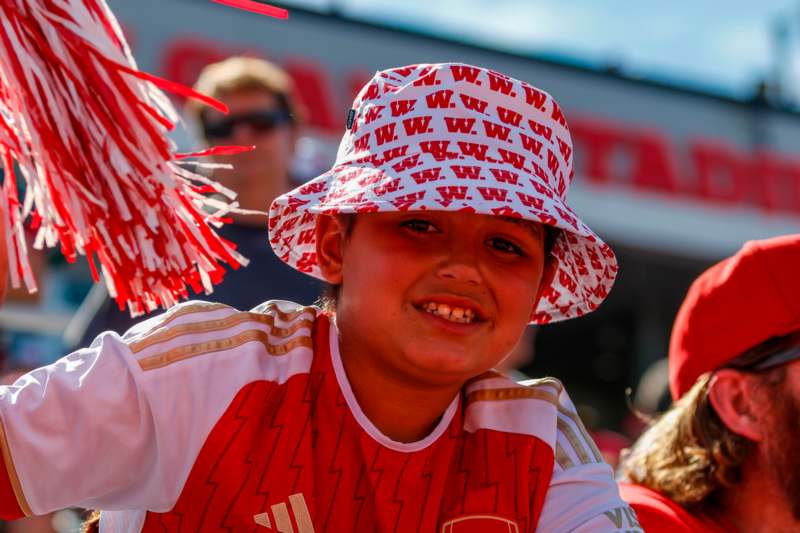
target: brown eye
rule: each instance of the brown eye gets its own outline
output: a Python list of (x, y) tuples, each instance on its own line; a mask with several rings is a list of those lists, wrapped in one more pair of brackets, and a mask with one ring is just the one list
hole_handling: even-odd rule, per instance
[(427, 221), (419, 219), (405, 220), (401, 224), (402, 227), (410, 229), (413, 231), (422, 233), (429, 232), (435, 232), (437, 229), (433, 224)]
[(523, 255), (522, 249), (508, 240), (500, 238), (492, 238), (487, 241), (487, 245), (498, 251), (508, 254)]

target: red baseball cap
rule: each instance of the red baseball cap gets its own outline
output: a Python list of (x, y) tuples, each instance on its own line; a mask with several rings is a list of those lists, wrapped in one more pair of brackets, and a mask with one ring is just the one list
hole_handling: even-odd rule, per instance
[(720, 262), (703, 273), (692, 285), (677, 315), (672, 332), (669, 354), (669, 382), (673, 399), (678, 399), (693, 386), (700, 375), (721, 367), (753, 347), (771, 338), (800, 331), (800, 233), (766, 240), (748, 242), (735, 255)]

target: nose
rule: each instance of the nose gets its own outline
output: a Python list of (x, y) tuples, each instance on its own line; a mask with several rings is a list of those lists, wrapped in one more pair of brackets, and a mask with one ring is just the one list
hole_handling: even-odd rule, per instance
[(241, 143), (253, 138), (255, 133), (253, 129), (249, 124), (242, 123), (235, 124), (231, 133), (231, 138), (236, 142)]
[(472, 247), (467, 243), (458, 239), (453, 239), (448, 244), (445, 256), (437, 267), (437, 274), (440, 278), (470, 284), (477, 285), (482, 282), (482, 278), (477, 258)]

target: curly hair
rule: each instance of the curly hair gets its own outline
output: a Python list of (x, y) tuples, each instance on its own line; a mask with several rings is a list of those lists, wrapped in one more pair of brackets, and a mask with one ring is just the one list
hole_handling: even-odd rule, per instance
[[(694, 386), (665, 413), (653, 423), (632, 448), (623, 455), (621, 466), (622, 479), (656, 490), (686, 508), (702, 509), (713, 506), (715, 495), (721, 490), (741, 482), (741, 466), (755, 445), (750, 440), (731, 431), (722, 421), (714, 409), (709, 396), (709, 389), (712, 373), (706, 373), (698, 378)], [(784, 380), (785, 367), (777, 366), (762, 370), (753, 370), (754, 364), (783, 349), (787, 343), (796, 343), (797, 335), (769, 339), (736, 358), (728, 367), (757, 375), (763, 386), (774, 386)], [(741, 365), (742, 360), (749, 364)]]
[(718, 489), (731, 486), (740, 481), (741, 465), (751, 450), (752, 442), (728, 429), (720, 419), (711, 404), (708, 392), (711, 373), (700, 377), (692, 388), (650, 427), (623, 459), (622, 472), (626, 480), (654, 489), (686, 508), (701, 506), (711, 498)]

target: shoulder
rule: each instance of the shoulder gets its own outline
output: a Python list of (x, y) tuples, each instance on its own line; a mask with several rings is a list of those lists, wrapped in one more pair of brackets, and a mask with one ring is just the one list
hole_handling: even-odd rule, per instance
[(132, 353), (137, 365), (144, 371), (155, 370), (200, 357), (215, 354), (219, 358), (245, 346), (251, 351), (262, 352), (273, 356), (289, 354), (301, 348), (311, 351), (313, 325), (319, 314), (319, 309), (283, 301), (268, 301), (249, 311), (241, 311), (224, 304), (199, 301), (191, 301), (176, 306), (164, 313), (135, 325), (122, 336), (122, 340)]
[(602, 457), (582, 423), (562, 383), (554, 378), (542, 378), (518, 383), (494, 370), (479, 376), (468, 383), (465, 388), (466, 398), (465, 427), (467, 431), (486, 429), (530, 435), (542, 440), (552, 449), (557, 465), (564, 469), (581, 464), (602, 463)]
[(620, 483), (620, 495), (635, 511), (640, 522), (645, 531), (656, 533), (686, 533), (716, 530), (704, 527), (702, 519), (694, 516), (683, 507), (662, 494), (647, 487), (628, 483)]

